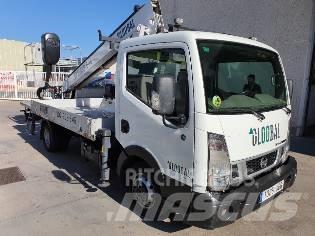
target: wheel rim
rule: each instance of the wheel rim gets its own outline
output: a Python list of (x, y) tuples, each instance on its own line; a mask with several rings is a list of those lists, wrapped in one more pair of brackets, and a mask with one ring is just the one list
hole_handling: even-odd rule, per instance
[(47, 147), (50, 148), (51, 141), (50, 138), (49, 129), (48, 131), (47, 125), (44, 130), (44, 140)]
[(141, 207), (145, 208), (149, 208), (153, 206), (154, 204), (154, 196), (156, 192), (153, 185), (152, 181), (149, 180), (145, 177), (144, 177), (142, 173), (138, 173), (140, 174), (137, 174), (133, 181), (132, 190), (133, 193), (135, 194), (137, 202)]

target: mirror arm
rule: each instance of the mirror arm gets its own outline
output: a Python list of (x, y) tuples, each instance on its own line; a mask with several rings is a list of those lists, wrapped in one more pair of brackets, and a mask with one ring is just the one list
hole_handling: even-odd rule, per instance
[(169, 125), (166, 121), (165, 115), (162, 116), (163, 123), (166, 127), (174, 129), (178, 129), (180, 127), (170, 124)]
[[(183, 115), (182, 115), (175, 117), (166, 117), (165, 115), (161, 116), (163, 117), (163, 123), (166, 127), (174, 129), (183, 128), (185, 123), (186, 123), (186, 117)], [(181, 125), (176, 126), (174, 125), (169, 124), (166, 122), (166, 118), (170, 120), (174, 120), (181, 121)]]
[(184, 123), (185, 125), (187, 120), (185, 115), (183, 114), (181, 114), (177, 116), (168, 116), (167, 118), (171, 120), (175, 120), (180, 122), (180, 123), (184, 125)]

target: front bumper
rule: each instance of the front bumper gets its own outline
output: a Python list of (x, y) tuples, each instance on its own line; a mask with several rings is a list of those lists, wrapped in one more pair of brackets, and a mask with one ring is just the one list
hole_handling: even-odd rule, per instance
[[(292, 186), (295, 180), (297, 171), (297, 165), (296, 161), (293, 157), (289, 157), (285, 163), (270, 171), (258, 177), (250, 183), (246, 183), (236, 188), (230, 190), (224, 193), (200, 194), (195, 194), (194, 200), (186, 219), (187, 223), (206, 228), (217, 228), (231, 223), (237, 219), (242, 217), (271, 201), (275, 197), (288, 188)], [(271, 198), (262, 203), (259, 203), (259, 193), (271, 187), (284, 179), (284, 185), (283, 190)], [(201, 202), (207, 209), (203, 208), (200, 204), (198, 207), (198, 202)], [(196, 214), (196, 213), (204, 212), (201, 214)], [(193, 218), (188, 216), (193, 215)]]

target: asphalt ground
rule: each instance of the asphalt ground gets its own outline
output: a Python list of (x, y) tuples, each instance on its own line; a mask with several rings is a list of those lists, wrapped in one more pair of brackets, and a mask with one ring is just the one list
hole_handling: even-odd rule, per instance
[[(27, 132), (23, 114), (18, 110), (22, 108), (17, 101), (0, 101), (0, 169), (18, 167), (26, 180), (0, 186), (0, 235), (139, 235), (160, 235), (164, 234), (185, 235), (272, 235), (315, 235), (315, 144), (315, 140), (303, 138), (293, 139), (292, 155), (296, 158), (298, 165), (298, 174), (295, 184), (279, 198), (247, 216), (238, 220), (230, 225), (212, 230), (207, 230), (177, 222), (171, 222), (167, 220), (162, 222), (144, 222), (138, 219), (120, 204), (124, 194), (114, 181), (110, 187), (103, 189), (97, 187), (98, 177), (98, 168), (80, 156), (80, 142), (74, 138), (70, 143), (69, 149), (63, 153), (48, 153), (44, 148), (38, 134), (39, 126), (34, 137)], [(122, 208), (131, 216), (121, 220), (109, 216), (117, 214)], [(286, 199), (284, 207), (278, 202), (282, 199)]]

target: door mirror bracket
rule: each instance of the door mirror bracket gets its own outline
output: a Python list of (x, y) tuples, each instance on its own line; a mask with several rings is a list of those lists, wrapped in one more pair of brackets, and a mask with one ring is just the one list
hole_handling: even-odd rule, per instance
[[(178, 116), (173, 117), (175, 116), (168, 116), (164, 115), (162, 116), (163, 118), (163, 123), (166, 127), (174, 129), (183, 128), (187, 122), (187, 119), (185, 115), (183, 114), (182, 114)], [(166, 120), (171, 120), (176, 121), (177, 124), (178, 122), (178, 125), (170, 124), (167, 123)]]

